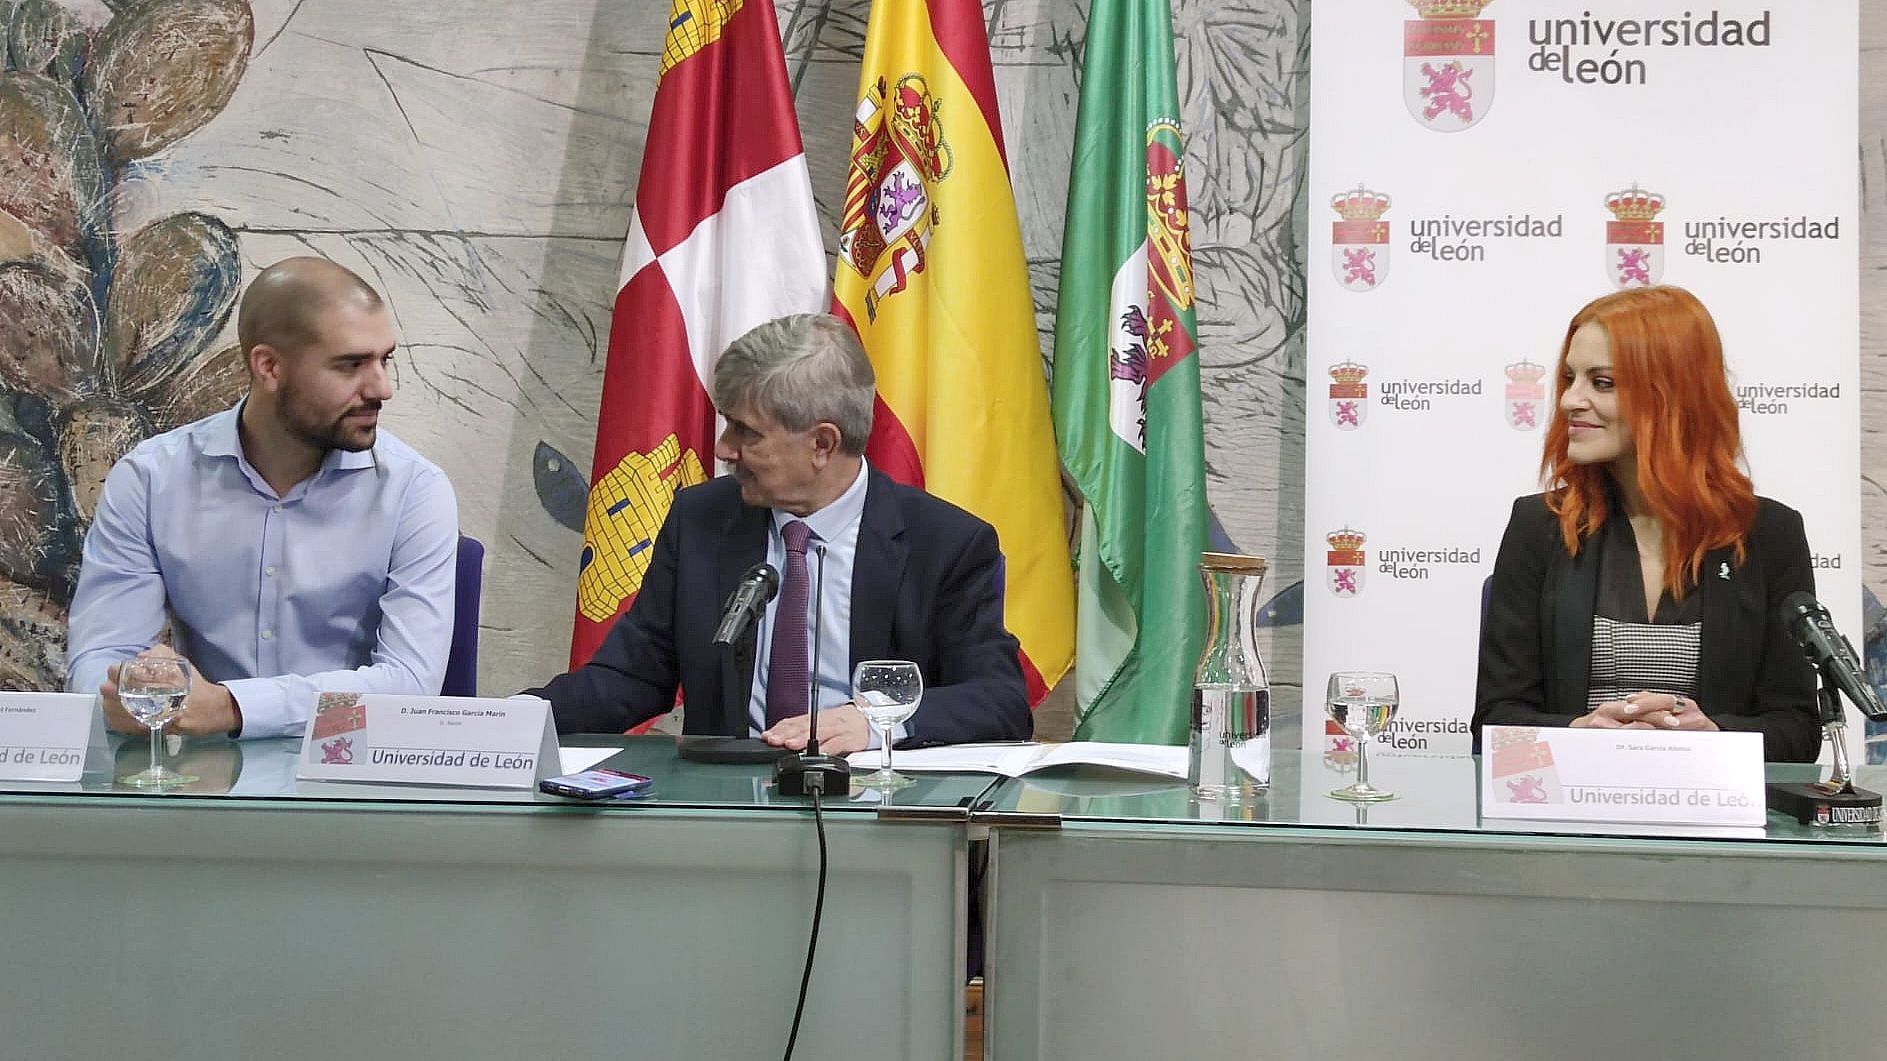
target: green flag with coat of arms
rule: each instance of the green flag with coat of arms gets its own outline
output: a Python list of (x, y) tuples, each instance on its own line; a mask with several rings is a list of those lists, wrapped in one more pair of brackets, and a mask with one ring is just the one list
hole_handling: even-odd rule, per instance
[(1205, 604), (1197, 562), (1208, 538), (1202, 423), (1188, 212), (1168, 0), (1094, 0), (1089, 21), (1063, 247), (1055, 343), (1053, 409), (1059, 454), (1085, 500), (1079, 539), (1076, 677), (1077, 739), (1175, 744), (1187, 741), (1194, 673), (1204, 643)]

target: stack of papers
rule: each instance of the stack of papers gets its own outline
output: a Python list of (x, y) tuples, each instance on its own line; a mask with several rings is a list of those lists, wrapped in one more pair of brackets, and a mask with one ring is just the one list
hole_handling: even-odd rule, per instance
[[(955, 772), (992, 773), (1014, 778), (1055, 766), (1070, 765), (1102, 766), (1139, 773), (1185, 779), (1188, 773), (1187, 747), (1094, 742), (1048, 744), (1029, 742), (970, 744), (893, 751), (893, 769), (902, 772)], [(857, 752), (848, 757), (853, 769), (877, 769), (882, 753), (874, 750)]]

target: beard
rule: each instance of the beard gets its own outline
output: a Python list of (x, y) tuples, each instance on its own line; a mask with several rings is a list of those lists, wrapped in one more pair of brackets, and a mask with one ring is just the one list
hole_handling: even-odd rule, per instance
[(379, 411), (381, 402), (365, 403), (350, 407), (337, 416), (328, 417), (308, 408), (295, 391), (285, 389), (280, 402), (283, 422), (290, 432), (307, 444), (323, 452), (337, 449), (350, 452), (366, 451), (373, 447), (377, 433), (377, 422), (367, 423), (348, 419), (356, 414)]

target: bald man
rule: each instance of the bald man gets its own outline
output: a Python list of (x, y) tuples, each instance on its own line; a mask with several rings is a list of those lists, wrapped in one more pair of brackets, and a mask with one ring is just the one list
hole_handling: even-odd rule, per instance
[(452, 632), (457, 513), (454, 492), (441, 470), (377, 425), (381, 407), (393, 394), (390, 372), (397, 337), (381, 297), (356, 274), (320, 258), (293, 258), (268, 267), (245, 290), (238, 316), (239, 341), (246, 355), (250, 388), (237, 407), (144, 441), (111, 469), (87, 537), (69, 625), (67, 689), (101, 693), (107, 725), (120, 732), (143, 733), (116, 696), (118, 666), (131, 657), (172, 651), (157, 644), (168, 619), (172, 645), (195, 669), (188, 701), (172, 732), (252, 738), (301, 735), (316, 691), (438, 694)]

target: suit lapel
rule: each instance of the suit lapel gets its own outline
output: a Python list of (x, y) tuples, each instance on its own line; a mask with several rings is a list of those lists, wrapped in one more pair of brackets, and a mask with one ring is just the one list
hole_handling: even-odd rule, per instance
[(1592, 624), (1596, 609), (1600, 540), (1595, 536), (1585, 542), (1577, 555), (1569, 557), (1557, 549), (1561, 568), (1553, 617), (1553, 652), (1555, 703), (1551, 708), (1562, 713), (1585, 714), (1590, 679)]
[[(716, 571), (715, 615), (719, 615), (746, 570), (766, 558), (768, 510), (738, 503), (723, 529)], [(712, 708), (718, 721), (712, 732), (745, 737), (749, 731), (745, 713), (755, 668), (754, 649), (758, 627), (758, 623), (751, 626), (739, 645), (737, 687), (748, 691), (735, 708), (727, 704), (724, 687), (715, 689), (711, 697)]]
[(854, 561), (849, 641), (851, 666), (862, 660), (893, 656), (895, 608), (908, 557), (904, 520), (893, 496), (890, 477), (874, 469), (870, 471)]
[(1749, 570), (1735, 565), (1733, 548), (1710, 550), (1699, 573), (1701, 598), (1701, 631), (1698, 668), (1698, 700), (1707, 707), (1724, 704), (1732, 689), (1748, 687), (1741, 674), (1752, 672), (1755, 647), (1741, 634), (1750, 627), (1745, 618), (1751, 612), (1759, 617), (1762, 610), (1761, 587), (1756, 585)]

